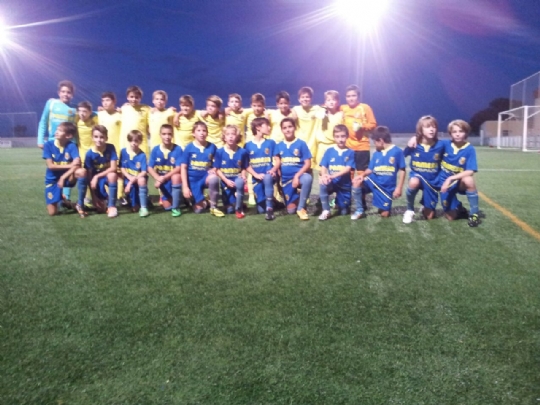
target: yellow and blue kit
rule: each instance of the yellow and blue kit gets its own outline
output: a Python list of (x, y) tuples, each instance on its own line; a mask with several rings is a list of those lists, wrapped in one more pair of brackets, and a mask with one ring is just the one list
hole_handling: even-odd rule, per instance
[(149, 117), (149, 126), (151, 149), (161, 144), (160, 131), (162, 125), (167, 124), (172, 124), (172, 119), (176, 112), (171, 108), (160, 110), (155, 109), (154, 111), (150, 110)]
[[(91, 178), (100, 173), (110, 168), (112, 161), (118, 161), (118, 157), (114, 145), (107, 143), (104, 151), (100, 152), (94, 145), (86, 154), (84, 166), (91, 175)], [(110, 199), (109, 198), (107, 190), (105, 186), (108, 185), (110, 189), (112, 185), (108, 183), (107, 175), (103, 177), (99, 178), (95, 193), (98, 198), (102, 200)], [(116, 183), (114, 183), (114, 187), (116, 190)], [(116, 198), (116, 193), (114, 193), (114, 198)]]
[(276, 145), (276, 155), (279, 155), (281, 162), (281, 184), (287, 203), (289, 204), (295, 201), (299, 198), (298, 190), (292, 187), (292, 182), (294, 177), (304, 165), (306, 159), (312, 159), (312, 155), (305, 141), (297, 138), (290, 143), (285, 140)]
[(174, 143), (180, 146), (184, 149), (190, 143), (194, 141), (193, 132), (193, 127), (196, 122), (201, 121), (201, 117), (198, 111), (193, 111), (190, 117), (183, 115), (179, 117), (179, 126), (174, 126)]
[(193, 196), (195, 203), (199, 203), (205, 199), (203, 190), (206, 188), (206, 179), (208, 174), (208, 170), (212, 168), (217, 149), (215, 145), (209, 142), (207, 142), (205, 146), (198, 146), (193, 143), (188, 144), (183, 153), (181, 163), (187, 165), (187, 170), (189, 187)]
[[(235, 151), (229, 150), (226, 146), (217, 150), (215, 158), (214, 167), (222, 172), (226, 178), (234, 182), (235, 182), (238, 177), (249, 165), (249, 161), (248, 152), (239, 146)], [(236, 205), (236, 188), (230, 188), (221, 180), (222, 195), (222, 199), (224, 206), (232, 205)]]
[(146, 105), (141, 104), (134, 107), (130, 105), (125, 105), (121, 107), (121, 134), (120, 145), (122, 148), (128, 145), (127, 136), (131, 130), (139, 130), (143, 135), (143, 140), (140, 146), (141, 150), (146, 154), (149, 155), (148, 139), (149, 117), (150, 111), (150, 107)]
[[(73, 142), (69, 142), (63, 148), (57, 140), (53, 139), (43, 144), (43, 159), (51, 159), (54, 165), (63, 166), (71, 164), (76, 158), (80, 158), (78, 148)], [(62, 188), (58, 187), (57, 183), (60, 178), (67, 170), (52, 170), (47, 167), (45, 175), (45, 196), (46, 204), (54, 204), (60, 202), (62, 199)], [(66, 182), (64, 186), (67, 187), (73, 187), (75, 182), (70, 183)]]
[(120, 112), (114, 111), (112, 114), (105, 110), (97, 112), (98, 119), (98, 123), (106, 127), (108, 132), (108, 138), (107, 142), (113, 144), (116, 150), (120, 151), (122, 148), (120, 141), (121, 133), (121, 125), (122, 121)]
[(233, 125), (238, 127), (241, 136), (241, 140), (238, 145), (243, 146), (246, 142), (245, 135), (245, 130), (247, 119), (248, 114), (245, 109), (240, 112), (235, 112), (231, 110), (225, 117), (225, 125)]
[[(167, 149), (162, 144), (154, 147), (152, 150), (149, 161), (148, 166), (151, 167), (161, 176), (165, 175), (181, 165), (182, 156), (183, 156), (182, 148), (176, 144), (172, 144), (172, 149)], [(161, 199), (167, 201), (173, 201), (172, 190), (173, 188), (172, 179), (170, 179), (166, 182), (160, 185), (160, 189), (162, 193)]]
[[(271, 139), (263, 139), (261, 143), (257, 143), (253, 140), (247, 143), (245, 146), (249, 159), (249, 164), (257, 174), (266, 174), (274, 167), (273, 162), (273, 157), (277, 154), (275, 141)], [(260, 203), (266, 200), (270, 196), (266, 196), (263, 181), (257, 179), (253, 177), (252, 182), (254, 185), (253, 189), (255, 196), (256, 202)]]
[[(133, 176), (138, 176), (140, 172), (147, 172), (147, 162), (146, 155), (140, 150), (136, 153), (126, 148), (121, 150), (119, 166), (127, 170), (128, 173)], [(139, 186), (137, 182), (132, 184), (129, 195), (132, 207), (140, 206), (139, 190)], [(128, 185), (130, 179), (124, 178), (124, 186)]]
[(76, 107), (64, 103), (58, 99), (49, 99), (45, 105), (38, 127), (37, 145), (44, 145), (45, 139), (53, 140), (58, 125), (64, 122), (75, 122), (76, 112), (77, 112)]
[(213, 117), (208, 114), (204, 117), (201, 116), (201, 120), (206, 123), (208, 132), (207, 141), (214, 144), (217, 147), (222, 147), (224, 144), (222, 137), (223, 130), (224, 124), (224, 119), (221, 119), (219, 115), (217, 117)]
[[(341, 149), (336, 146), (334, 146), (327, 149), (321, 161), (320, 166), (325, 167), (330, 175), (331, 175), (341, 172), (349, 166), (354, 172), (355, 166), (354, 151), (347, 148), (345, 149)], [(351, 204), (351, 193), (352, 183), (350, 173), (348, 173), (339, 177), (332, 179), (331, 183), (326, 186), (327, 195), (336, 192), (336, 203), (339, 208), (349, 208)]]
[(81, 162), (83, 166), (85, 159), (87, 151), (93, 146), (92, 135), (92, 130), (93, 126), (98, 124), (98, 117), (96, 113), (92, 113), (89, 118), (85, 121), (80, 120), (78, 116), (76, 119), (76, 123), (78, 134), (80, 149)]

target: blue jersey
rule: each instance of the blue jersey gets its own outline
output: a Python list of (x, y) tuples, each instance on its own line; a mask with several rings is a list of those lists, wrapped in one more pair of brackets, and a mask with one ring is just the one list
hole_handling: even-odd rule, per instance
[(311, 153), (305, 141), (297, 138), (290, 143), (284, 140), (277, 145), (276, 154), (280, 156), (281, 160), (281, 165), (282, 181), (286, 182), (292, 179), (297, 172), (303, 167), (306, 159), (311, 159), (312, 157)]
[(44, 138), (48, 137), (49, 141), (53, 139), (57, 128), (62, 122), (75, 122), (76, 114), (76, 108), (64, 103), (58, 99), (49, 99), (46, 104), (41, 117), (38, 127), (38, 135), (37, 144), (39, 145), (44, 144)]
[(100, 173), (110, 168), (111, 161), (117, 161), (118, 157), (114, 145), (107, 143), (104, 151), (102, 152), (98, 151), (95, 146), (90, 149), (87, 153), (85, 159), (85, 169), (90, 170), (95, 174)]
[(276, 144), (274, 140), (270, 139), (263, 139), (263, 143), (258, 144), (253, 140), (249, 142), (245, 145), (245, 148), (248, 153), (249, 157), (249, 163), (255, 172), (260, 174), (264, 174), (273, 168), (273, 157), (275, 154), (276, 148)]
[(209, 142), (207, 142), (206, 146), (196, 146), (193, 142), (187, 145), (182, 156), (181, 164), (187, 164), (188, 174), (189, 178), (196, 179), (200, 179), (204, 177), (209, 169), (213, 166), (213, 160), (216, 154), (217, 149), (215, 145)]
[(469, 143), (467, 143), (460, 148), (456, 147), (450, 140), (443, 141), (445, 147), (443, 157), (441, 164), (441, 168), (439, 180), (440, 180), (441, 184), (449, 177), (467, 170), (477, 171), (478, 169), (477, 165), (476, 152), (473, 146)]
[(420, 144), (415, 148), (410, 148), (408, 147), (404, 149), (404, 157), (411, 156), (410, 167), (412, 171), (421, 175), (428, 182), (432, 183), (437, 179), (440, 169), (440, 165), (445, 149), (444, 142), (439, 140), (436, 144), (431, 146), (429, 145)]
[(160, 176), (165, 175), (175, 169), (175, 168), (180, 166), (183, 154), (181, 147), (175, 144), (172, 144), (172, 149), (169, 150), (162, 145), (158, 145), (153, 148), (151, 152), (149, 163), (148, 165), (154, 169)]
[[(327, 149), (321, 161), (320, 166), (326, 168), (331, 175), (337, 173), (342, 172), (345, 168), (350, 167), (353, 171), (355, 168), (355, 158), (354, 151), (347, 148), (341, 149), (336, 146), (332, 146)], [(342, 187), (351, 187), (351, 177), (349, 173), (333, 180), (332, 183), (333, 183)]]
[(236, 151), (229, 150), (224, 147), (218, 149), (215, 158), (214, 168), (218, 169), (228, 178), (233, 179), (237, 177), (241, 172), (247, 168), (248, 164), (248, 153), (245, 149), (238, 147)]
[(146, 172), (147, 170), (147, 163), (145, 154), (141, 149), (137, 154), (124, 148), (121, 152), (120, 159), (120, 167), (126, 169), (129, 175), (136, 176), (143, 171)]
[[(77, 146), (73, 143), (69, 141), (65, 147), (63, 147), (59, 144), (57, 140), (51, 140), (44, 143), (42, 159), (51, 159), (56, 166), (68, 165), (72, 163), (74, 159), (79, 158), (79, 152)], [(55, 183), (69, 169), (63, 170), (52, 170), (47, 167), (45, 177), (45, 184)]]
[(387, 190), (394, 190), (397, 183), (397, 174), (399, 170), (405, 170), (406, 166), (403, 151), (395, 145), (390, 145), (388, 148), (381, 151), (376, 151), (373, 155), (369, 164), (369, 168), (373, 173), (368, 176), (378, 185)]

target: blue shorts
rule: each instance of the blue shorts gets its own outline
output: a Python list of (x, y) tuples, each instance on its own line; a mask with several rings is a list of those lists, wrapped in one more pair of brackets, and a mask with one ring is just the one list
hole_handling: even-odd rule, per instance
[(283, 183), (283, 179), (281, 185), (285, 198), (286, 203), (287, 205), (292, 203), (299, 199), (299, 191), (298, 193), (299, 188), (295, 187), (292, 186), (293, 179), (291, 179)]
[(95, 190), (94, 189), (94, 194), (98, 199), (103, 200), (108, 200), (108, 182), (107, 175), (103, 177), (99, 178), (97, 186)]
[(159, 189), (161, 193), (160, 200), (163, 201), (167, 201), (172, 202), (172, 180), (170, 179), (164, 183), (160, 185)]
[[(62, 192), (63, 188), (58, 187), (57, 182), (45, 184), (45, 200), (47, 205), (51, 204), (55, 204), (62, 201), (63, 197)], [(65, 180), (64, 187), (72, 188), (76, 185), (76, 181), (70, 182)]]
[(336, 199), (335, 201), (337, 206), (341, 209), (346, 209), (350, 208), (351, 204), (351, 192), (352, 186), (346, 187), (341, 187), (336, 183), (332, 182), (327, 185), (328, 194), (336, 193)]
[(206, 184), (206, 180), (208, 175), (207, 171), (202, 178), (193, 178), (189, 177), (188, 180), (189, 187), (191, 191), (194, 201), (197, 204), (205, 200), (204, 189), (209, 187)]
[[(139, 186), (137, 182), (135, 182), (132, 186), (130, 192), (128, 196), (131, 202), (131, 206), (134, 207), (140, 206), (139, 189), (140, 191)], [(124, 182), (124, 187), (126, 187), (129, 182), (129, 180), (125, 179)]]
[[(222, 180), (221, 182), (222, 198), (223, 204), (224, 206), (235, 205), (236, 203), (236, 191), (237, 191), (236, 187), (231, 188), (226, 185)], [(233, 178), (228, 179), (234, 181), (237, 179)]]
[(418, 178), (420, 182), (420, 188), (422, 191), (422, 197), (420, 201), (421, 205), (428, 209), (435, 210), (439, 197), (439, 191), (440, 187), (437, 186), (436, 181), (432, 182), (429, 182), (423, 178), (425, 177), (411, 171), (410, 178)]
[(458, 180), (453, 183), (446, 192), (441, 192), (440, 195), (442, 207), (444, 212), (452, 211), (458, 209), (461, 205), (461, 204), (457, 197), (458, 194), (465, 194), (465, 192), (459, 190), (461, 182)]
[[(265, 191), (264, 180), (258, 180), (253, 177), (253, 190), (257, 204), (259, 204), (266, 201), (267, 196), (265, 195)], [(272, 195), (267, 197), (269, 198), (273, 198), (273, 192)], [(273, 182), (275, 185), (275, 178), (273, 178)]]
[(368, 193), (371, 192), (373, 197), (372, 205), (381, 210), (386, 211), (390, 211), (392, 207), (392, 196), (395, 189), (386, 189), (378, 185), (374, 180), (367, 176), (362, 184), (364, 191)]

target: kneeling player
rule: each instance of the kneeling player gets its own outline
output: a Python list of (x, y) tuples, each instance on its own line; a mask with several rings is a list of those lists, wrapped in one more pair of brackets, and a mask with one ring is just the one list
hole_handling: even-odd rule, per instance
[(204, 188), (209, 188), (210, 194), (210, 213), (217, 217), (224, 217), (224, 213), (217, 209), (217, 201), (219, 193), (219, 179), (215, 173), (213, 166), (213, 160), (217, 149), (215, 145), (207, 141), (208, 132), (206, 124), (201, 121), (197, 121), (193, 127), (194, 141), (187, 145), (182, 156), (181, 165), (182, 187), (183, 194), (186, 199), (193, 200), (195, 213), (202, 213), (208, 209), (208, 203), (205, 198), (204, 193)]
[[(295, 137), (295, 121), (291, 118), (286, 118), (281, 121), (281, 128), (284, 135), (284, 140), (278, 144), (276, 149), (277, 155), (277, 167), (281, 169), (282, 179), (282, 187), (285, 197), (287, 205), (287, 212), (292, 215), (295, 211), (301, 220), (310, 220), (306, 208), (307, 200), (310, 194), (313, 179), (310, 173), (312, 155), (306, 143), (302, 140)], [(301, 190), (299, 195), (298, 191), (299, 186)]]
[[(85, 160), (85, 167), (90, 186), (94, 206), (98, 213), (102, 213), (107, 212), (109, 218), (117, 217), (118, 213), (116, 206), (117, 188), (117, 165), (118, 157), (114, 145), (107, 143), (108, 137), (108, 130), (102, 125), (95, 125), (92, 129), (92, 139), (94, 146), (87, 152)], [(105, 187), (108, 186), (108, 191)]]
[(181, 147), (173, 143), (173, 127), (169, 124), (163, 124), (160, 129), (161, 144), (154, 147), (152, 150), (148, 166), (148, 171), (155, 181), (154, 186), (160, 190), (162, 206), (165, 210), (170, 211), (173, 217), (178, 217), (182, 214), (179, 208), (181, 193), (181, 178), (180, 167), (182, 156), (182, 151)]
[(73, 187), (75, 184), (75, 177), (79, 191), (79, 195), (78, 202), (75, 207), (82, 219), (87, 215), (83, 208), (84, 206), (84, 197), (86, 190), (86, 173), (85, 169), (81, 168), (79, 152), (76, 144), (70, 141), (76, 136), (77, 130), (74, 124), (69, 122), (65, 122), (58, 125), (54, 135), (55, 139), (48, 140), (43, 145), (43, 159), (46, 159), (46, 163), (47, 167), (45, 177), (45, 197), (48, 214), (52, 216), (57, 214), (58, 210), (58, 203), (63, 203), (66, 208), (73, 208), (68, 199), (63, 196), (62, 191), (64, 187)]
[(237, 145), (242, 139), (239, 129), (234, 125), (226, 125), (223, 131), (223, 140), (225, 144), (222, 148), (218, 149), (216, 154), (215, 161), (216, 174), (221, 179), (222, 197), (224, 208), (229, 215), (235, 212), (238, 219), (245, 217), (243, 210), (244, 185), (246, 184), (246, 169), (248, 165), (248, 156), (246, 150)]
[(393, 199), (401, 197), (405, 176), (405, 169), (406, 167), (402, 150), (391, 143), (391, 136), (388, 128), (384, 126), (378, 126), (371, 135), (371, 139), (375, 142), (376, 151), (370, 161), (368, 169), (362, 174), (353, 179), (353, 195), (356, 206), (356, 210), (351, 216), (352, 221), (364, 217), (364, 209), (362, 203), (363, 194), (371, 192), (373, 195), (373, 205), (378, 208), (381, 217), (389, 217), (391, 211)]
[(329, 195), (336, 192), (336, 205), (339, 207), (341, 215), (348, 215), (351, 203), (351, 179), (350, 172), (355, 169), (355, 165), (354, 152), (346, 147), (346, 143), (348, 136), (348, 130), (345, 125), (339, 124), (333, 128), (333, 137), (336, 145), (329, 147), (324, 154), (320, 164), (320, 175), (319, 179), (320, 189), (320, 197), (323, 210), (318, 220), (327, 220), (330, 216), (330, 210)]
[(121, 151), (120, 162), (121, 170), (124, 180), (124, 190), (130, 199), (132, 208), (135, 213), (140, 205), (139, 213), (140, 217), (147, 217), (149, 214), (147, 207), (147, 197), (148, 193), (147, 182), (147, 165), (146, 156), (140, 148), (142, 142), (143, 136), (141, 132), (137, 130), (132, 130), (127, 134), (128, 146)]

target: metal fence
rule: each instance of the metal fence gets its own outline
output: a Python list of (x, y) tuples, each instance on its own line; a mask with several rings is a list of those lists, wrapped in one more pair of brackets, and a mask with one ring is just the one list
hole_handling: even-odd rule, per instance
[(540, 100), (540, 71), (512, 85), (510, 91), (510, 110), (523, 106), (529, 105), (530, 106), (538, 105), (538, 100)]

